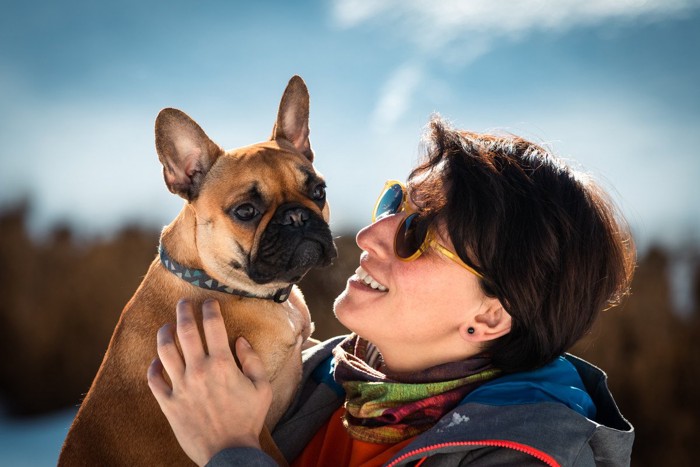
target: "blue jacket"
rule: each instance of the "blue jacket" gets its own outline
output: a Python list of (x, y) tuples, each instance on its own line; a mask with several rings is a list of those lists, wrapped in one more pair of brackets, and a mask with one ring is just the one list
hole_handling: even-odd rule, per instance
[[(462, 400), (458, 407), (445, 415), (434, 427), (418, 436), (389, 462), (388, 466), (409, 465), (422, 461), (421, 467), (465, 465), (486, 466), (506, 465), (617, 466), (629, 465), (634, 434), (633, 428), (621, 415), (607, 387), (606, 376), (601, 370), (576, 357), (568, 354), (537, 370), (502, 376), (479, 387)], [(332, 350), (345, 336), (338, 336), (304, 352), (304, 372), (300, 389), (292, 405), (273, 432), (273, 437), (287, 459), (293, 461), (344, 400), (344, 391), (334, 380), (332, 374)], [(273, 460), (260, 451), (253, 449), (230, 448), (219, 453), (209, 462), (211, 466), (249, 465), (274, 466)]]

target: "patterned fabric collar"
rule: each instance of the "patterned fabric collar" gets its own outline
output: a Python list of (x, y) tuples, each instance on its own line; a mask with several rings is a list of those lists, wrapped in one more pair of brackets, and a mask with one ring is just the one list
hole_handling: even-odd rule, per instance
[(166, 269), (181, 279), (195, 286), (210, 290), (242, 296), (242, 297), (264, 299), (272, 300), (278, 303), (283, 303), (288, 299), (293, 285), (277, 290), (274, 294), (264, 296), (256, 295), (244, 290), (235, 289), (219, 282), (215, 279), (208, 275), (205, 271), (200, 269), (188, 268), (178, 263), (169, 256), (164, 247), (160, 244), (158, 248), (160, 260)]
[(382, 360), (377, 348), (372, 344), (352, 333), (332, 350), (335, 360), (334, 379), (346, 391), (344, 425), (353, 438), (372, 443), (393, 444), (417, 435), (431, 428), (444, 415), (458, 405), (461, 400), (473, 390), (499, 375), (500, 371), (492, 366), (489, 358), (483, 355), (456, 362), (438, 365), (416, 373), (397, 376), (381, 370)]

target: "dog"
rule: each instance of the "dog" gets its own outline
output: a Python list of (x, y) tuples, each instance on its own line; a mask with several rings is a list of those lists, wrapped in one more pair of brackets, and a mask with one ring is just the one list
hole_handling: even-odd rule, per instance
[(159, 252), (135, 294), (123, 310), (99, 370), (68, 433), (59, 458), (59, 465), (191, 465), (178, 443), (147, 384), (147, 369), (156, 353), (156, 331), (166, 323), (175, 321), (175, 307), (180, 297), (187, 297), (198, 310), (208, 297), (219, 301), (232, 348), (236, 338), (243, 334), (259, 354), (271, 380), (273, 400), (261, 438), (261, 446), (282, 465), (286, 463), (269, 434), (293, 398), (301, 375), (301, 346), (313, 331), (308, 309), (296, 284), (310, 268), (328, 266), (337, 254), (328, 223), (330, 214), (323, 177), (312, 166), (314, 156), (309, 139), (309, 94), (303, 79), (294, 75), (284, 91), (270, 140), (227, 151), (209, 139), (199, 125), (182, 111), (170, 108), (161, 110), (155, 122), (156, 148), (168, 189), (187, 200), (179, 215), (162, 231)]

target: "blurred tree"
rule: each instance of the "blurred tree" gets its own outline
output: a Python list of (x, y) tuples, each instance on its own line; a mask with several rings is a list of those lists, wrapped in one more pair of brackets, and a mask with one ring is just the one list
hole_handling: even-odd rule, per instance
[[(632, 286), (632, 294), (621, 306), (602, 312), (591, 333), (573, 347), (572, 352), (603, 368), (610, 377), (609, 384), (622, 411), (635, 427), (636, 439), (633, 454), (633, 465), (695, 465), (694, 459), (689, 456), (691, 443), (700, 441), (698, 433), (700, 408), (698, 398), (688, 392), (700, 375), (698, 356), (700, 352), (700, 340), (691, 336), (693, 327), (683, 321), (672, 309), (668, 276), (669, 257), (662, 249), (654, 247), (640, 260)], [(697, 323), (697, 312), (690, 319)]]
[(314, 338), (321, 340), (349, 332), (343, 325), (338, 322), (333, 313), (333, 304), (335, 299), (344, 288), (347, 280), (359, 265), (360, 248), (355, 244), (354, 235), (346, 235), (335, 238), (336, 246), (338, 250), (338, 256), (333, 265), (327, 268), (315, 269), (310, 270), (299, 285), (304, 295), (315, 325)]
[(17, 207), (0, 216), (0, 293), (4, 298), (0, 303), (0, 351), (5, 358), (0, 359), (0, 393), (9, 412), (16, 415), (31, 415), (79, 403), (81, 397), (88, 389), (100, 363), (121, 310), (133, 293), (155, 255), (158, 233), (126, 227), (112, 239), (77, 242), (67, 227), (57, 227), (46, 241), (31, 241), (26, 229), (27, 202)]

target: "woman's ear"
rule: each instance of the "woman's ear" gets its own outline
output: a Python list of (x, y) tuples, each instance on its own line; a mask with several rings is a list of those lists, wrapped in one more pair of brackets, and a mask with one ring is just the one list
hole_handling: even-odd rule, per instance
[(460, 335), (466, 340), (470, 342), (486, 342), (497, 338), (509, 333), (511, 329), (512, 321), (510, 314), (506, 311), (499, 300), (495, 298), (486, 298), (476, 314), (470, 319), (460, 326)]

